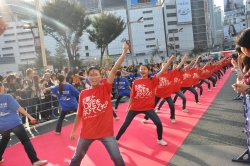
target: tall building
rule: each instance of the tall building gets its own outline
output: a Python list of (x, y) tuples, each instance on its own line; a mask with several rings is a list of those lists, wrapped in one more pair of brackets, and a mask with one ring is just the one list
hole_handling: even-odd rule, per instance
[(211, 41), (210, 37), (211, 33), (210, 28), (209, 9), (209, 5), (207, 0), (191, 0), (192, 17), (193, 21), (192, 23), (193, 31), (194, 46), (196, 47), (200, 47), (206, 50), (210, 47)]
[(238, 3), (236, 4), (232, 7), (232, 5), (224, 4), (225, 8), (224, 7), (225, 13), (223, 27), (223, 36), (224, 36), (223, 40), (223, 44), (224, 50), (235, 50), (235, 38), (238, 33), (245, 28), (247, 28), (246, 14), (245, 12), (244, 1), (242, 0), (237, 0)]
[(216, 31), (219, 30), (221, 30), (223, 27), (222, 28), (223, 24), (223, 12), (221, 8), (221, 6), (214, 6), (214, 19), (215, 17), (214, 22)]
[(9, 29), (5, 31), (5, 32), (0, 38), (0, 75), (6, 75), (11, 72), (21, 72), (23, 66), (30, 66), (28, 65), (33, 64), (36, 57), (35, 49), (34, 40), (31, 30), (24, 30), (23, 27), (24, 23), (20, 20), (33, 20), (35, 16), (35, 5), (21, 0), (0, 0), (0, 15), (4, 17), (9, 24)]
[(166, 36), (166, 40), (169, 54), (175, 54), (176, 51), (176, 55), (181, 54), (189, 53), (195, 46), (194, 40), (193, 29), (192, 23), (194, 23), (194, 21), (192, 17), (193, 13), (193, 10), (191, 10), (191, 5), (190, 0), (179, 0), (173, 1), (169, 0), (164, 2), (163, 6), (164, 14)]

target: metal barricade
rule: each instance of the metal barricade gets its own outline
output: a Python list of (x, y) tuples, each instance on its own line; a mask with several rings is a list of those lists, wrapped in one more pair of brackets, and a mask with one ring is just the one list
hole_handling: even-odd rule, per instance
[(242, 132), (246, 134), (247, 148), (247, 150), (242, 154), (238, 157), (237, 158), (233, 158), (232, 161), (235, 162), (241, 162), (250, 163), (250, 97), (245, 95), (243, 97), (243, 112), (245, 119), (245, 127)]

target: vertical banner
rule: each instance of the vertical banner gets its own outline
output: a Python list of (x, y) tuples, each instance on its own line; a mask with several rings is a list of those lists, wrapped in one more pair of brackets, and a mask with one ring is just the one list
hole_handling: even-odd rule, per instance
[(177, 17), (178, 23), (188, 23), (192, 22), (192, 20), (191, 5), (190, 0), (176, 0)]

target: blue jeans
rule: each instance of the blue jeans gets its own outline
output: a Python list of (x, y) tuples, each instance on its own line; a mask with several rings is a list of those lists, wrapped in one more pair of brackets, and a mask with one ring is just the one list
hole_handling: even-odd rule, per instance
[(121, 155), (115, 138), (113, 137), (115, 136), (109, 136), (111, 137), (107, 137), (98, 139), (87, 139), (79, 138), (76, 150), (72, 159), (69, 166), (80, 166), (82, 160), (85, 155), (86, 154), (89, 147), (95, 140), (97, 140), (101, 141), (107, 150), (110, 156), (113, 161), (115, 166), (125, 166), (124, 160), (123, 159)]

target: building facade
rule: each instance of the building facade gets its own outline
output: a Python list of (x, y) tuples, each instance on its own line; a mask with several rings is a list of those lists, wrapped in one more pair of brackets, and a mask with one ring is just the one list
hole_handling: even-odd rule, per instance
[(30, 65), (33, 65), (36, 58), (34, 39), (32, 32), (29, 29), (28, 31), (23, 29), (24, 22), (21, 20), (33, 20), (34, 18), (35, 8), (34, 4), (33, 4), (19, 0), (7, 0), (9, 1), (0, 0), (0, 15), (4, 17), (9, 24), (9, 29), (5, 31), (5, 32), (0, 38), (0, 75), (6, 75), (12, 72), (17, 72), (21, 74), (24, 66), (26, 67)]

